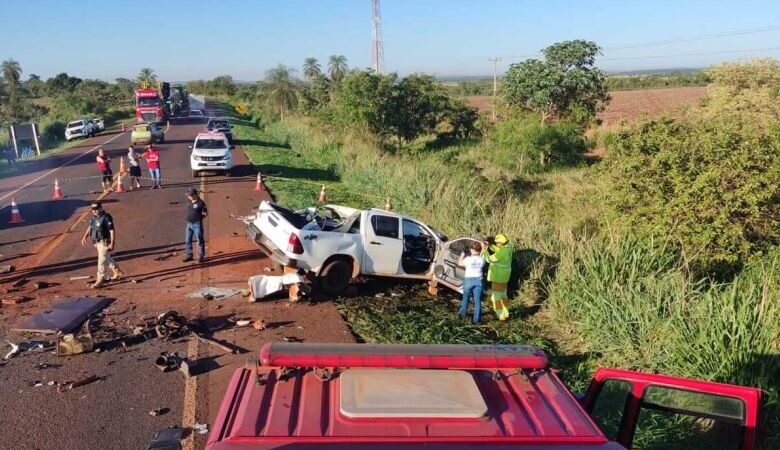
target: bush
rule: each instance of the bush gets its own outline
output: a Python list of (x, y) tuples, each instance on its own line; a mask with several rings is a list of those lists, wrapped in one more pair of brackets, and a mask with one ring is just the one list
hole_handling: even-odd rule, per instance
[(605, 173), (612, 187), (607, 198), (621, 220), (643, 236), (654, 236), (680, 250), (687, 266), (696, 273), (728, 277), (752, 255), (780, 242), (780, 229), (777, 225), (780, 214), (780, 127), (765, 129), (740, 116), (723, 116), (706, 120), (692, 119), (684, 121), (666, 118), (644, 122), (618, 133), (608, 152)]
[(540, 124), (535, 117), (531, 117), (509, 119), (496, 125), (494, 136), (496, 147), (482, 156), (484, 160), (510, 174), (509, 178), (519, 175), (543, 172), (555, 167), (574, 165), (581, 161), (582, 155), (587, 149), (587, 144), (578, 126), (562, 122), (547, 124)]

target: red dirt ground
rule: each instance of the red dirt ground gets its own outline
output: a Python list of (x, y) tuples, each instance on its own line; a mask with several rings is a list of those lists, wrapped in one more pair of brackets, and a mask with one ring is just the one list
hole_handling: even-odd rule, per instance
[[(680, 87), (674, 88), (616, 91), (611, 93), (612, 99), (605, 111), (598, 115), (603, 122), (603, 127), (615, 126), (623, 120), (631, 121), (640, 117), (643, 112), (652, 117), (657, 115), (664, 111), (670, 111), (680, 104), (696, 105), (707, 93), (707, 87)], [(464, 98), (468, 104), (483, 112), (489, 112), (491, 108), (491, 96), (468, 96)]]

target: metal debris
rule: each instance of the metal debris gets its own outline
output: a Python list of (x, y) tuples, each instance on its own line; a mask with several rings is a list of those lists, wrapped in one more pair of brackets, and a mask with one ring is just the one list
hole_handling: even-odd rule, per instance
[(164, 408), (158, 408), (149, 412), (150, 415), (155, 417), (167, 414), (169, 411), (170, 413), (170, 408), (162, 407)]
[(179, 356), (177, 352), (170, 353), (166, 352), (162, 352), (155, 360), (155, 366), (163, 372), (173, 371), (179, 369), (181, 365), (183, 360)]
[(241, 292), (239, 289), (229, 288), (205, 287), (186, 295), (187, 298), (196, 298), (194, 299), (202, 298), (208, 300), (219, 300), (233, 296)]
[(177, 312), (172, 310), (161, 314), (157, 318), (155, 329), (157, 336), (164, 339), (169, 340), (184, 336), (190, 332), (190, 328), (186, 319)]
[(198, 433), (199, 434), (203, 435), (208, 433), (208, 424), (204, 423), (198, 423), (193, 426), (193, 431)]
[(64, 299), (55, 304), (49, 309), (41, 313), (28, 316), (19, 324), (14, 329), (17, 331), (25, 331), (41, 333), (67, 333), (78, 327), (91, 315), (103, 309), (113, 302), (113, 298), (105, 298), (81, 297)]
[(4, 265), (0, 266), (0, 274), (4, 274), (12, 272), (16, 269), (15, 268), (13, 265)]

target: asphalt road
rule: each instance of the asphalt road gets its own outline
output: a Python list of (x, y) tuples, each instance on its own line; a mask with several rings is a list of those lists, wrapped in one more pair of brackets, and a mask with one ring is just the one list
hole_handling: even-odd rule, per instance
[[(116, 299), (101, 318), (97, 344), (101, 351), (63, 358), (48, 352), (25, 352), (0, 365), (0, 396), (5, 414), (0, 415), (0, 447), (19, 449), (112, 449), (143, 448), (158, 429), (174, 425), (190, 427), (197, 423), (211, 424), (230, 375), (266, 342), (292, 336), (305, 340), (348, 342), (354, 340), (332, 303), (292, 304), (283, 299), (252, 304), (240, 295), (217, 301), (186, 299), (185, 294), (204, 286), (245, 288), (247, 276), (269, 271), (271, 265), (246, 238), (243, 224), (229, 215), (248, 215), (269, 193), (254, 191), (256, 168), (251, 166), (239, 146), (234, 152), (234, 177), (208, 176), (191, 178), (188, 147), (204, 122), (173, 122), (160, 149), (163, 190), (145, 189), (101, 196), (98, 172), (93, 157), (101, 144), (111, 157), (115, 174), (129, 143), (129, 133), (107, 133), (81, 142), (78, 146), (26, 167), (25, 173), (0, 180), (0, 264), (14, 264), (15, 272), (0, 276), (3, 297), (25, 295), (32, 300), (21, 304), (0, 306), (0, 343), (49, 338), (12, 331), (23, 316), (46, 310), (52, 303), (64, 297), (104, 295)], [(262, 318), (271, 326), (265, 331), (230, 326), (214, 333), (213, 337), (240, 350), (241, 354), (229, 354), (189, 338), (169, 342), (153, 339), (123, 348), (112, 344), (117, 337), (128, 336), (133, 326), (168, 310), (176, 310), (191, 319), (203, 318), (207, 326), (224, 326), (226, 318)], [(72, 277), (94, 275), (96, 262), (94, 247), (80, 245), (90, 202), (100, 197), (116, 222), (117, 234), (115, 257), (127, 277), (97, 292)], [(186, 200), (185, 189), (198, 186), (210, 212), (206, 222), (207, 259), (204, 264), (182, 262)], [(179, 372), (161, 373), (152, 362), (162, 351), (176, 351), (196, 362), (196, 376), (187, 379)], [(77, 381), (93, 375), (101, 380), (61, 393), (47, 382)], [(15, 198), (25, 223), (9, 224), (11, 198)], [(205, 436), (192, 434), (185, 443), (185, 448), (201, 448)], [(52, 200), (54, 177), (58, 178), (65, 198)], [(34, 281), (45, 281), (53, 285), (36, 291)], [(164, 415), (152, 416), (148, 412), (165, 407)], [(29, 280), (16, 290), (11, 284), (22, 279)]]

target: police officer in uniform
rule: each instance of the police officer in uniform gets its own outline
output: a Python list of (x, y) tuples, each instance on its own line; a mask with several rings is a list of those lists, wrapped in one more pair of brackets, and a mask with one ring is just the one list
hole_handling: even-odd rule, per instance
[(106, 281), (106, 269), (110, 268), (112, 272), (112, 276), (109, 280), (118, 280), (124, 275), (111, 256), (110, 252), (113, 251), (115, 244), (115, 232), (113, 220), (110, 214), (106, 213), (103, 209), (100, 200), (91, 204), (91, 211), (92, 215), (90, 223), (81, 241), (82, 245), (86, 245), (88, 236), (97, 250), (98, 258), (98, 263), (96, 281), (91, 287), (95, 289), (103, 287)]
[(203, 220), (208, 214), (205, 202), (199, 197), (197, 188), (192, 187), (187, 192), (187, 197), (189, 201), (187, 207), (186, 220), (187, 222), (185, 234), (185, 255), (183, 262), (193, 261), (193, 238), (198, 241), (200, 253), (199, 251), (198, 263), (203, 263), (205, 259), (205, 242)]

